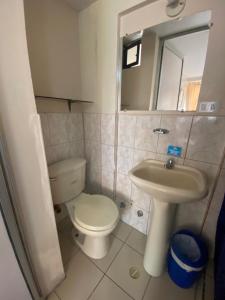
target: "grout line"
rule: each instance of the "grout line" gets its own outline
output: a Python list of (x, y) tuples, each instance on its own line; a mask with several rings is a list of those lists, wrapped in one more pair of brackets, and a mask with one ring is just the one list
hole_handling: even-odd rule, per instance
[(119, 115), (116, 111), (115, 116), (115, 121), (114, 144), (114, 176), (113, 193), (113, 200), (116, 201), (117, 183), (117, 176), (118, 158), (118, 149), (119, 131)]
[(122, 243), (121, 246), (118, 251), (109, 265), (105, 272), (106, 275), (108, 271), (118, 256), (125, 244), (126, 243)]
[(91, 258), (87, 256), (87, 257), (100, 271), (105, 275), (108, 271), (114, 261), (120, 252), (124, 245), (124, 243), (122, 243), (122, 244), (118, 251), (115, 255), (112, 261), (109, 265), (107, 269), (106, 270), (106, 271), (101, 270), (99, 266), (92, 260), (94, 259), (91, 259)]
[(215, 193), (219, 180), (222, 168), (222, 164), (218, 169), (217, 174), (216, 173), (214, 184), (213, 184), (211, 192), (209, 196), (209, 200), (207, 204), (206, 203), (207, 208), (205, 214), (203, 218), (202, 224), (200, 229), (200, 233), (201, 235), (203, 234), (203, 230), (208, 216), (209, 214), (210, 209), (213, 201), (213, 197)]
[(104, 276), (104, 272), (103, 275), (99, 281), (90, 294), (87, 299), (88, 300), (89, 300), (94, 293), (95, 291), (102, 281), (105, 275)]
[(100, 146), (100, 171), (101, 175), (100, 184), (100, 190), (101, 194), (103, 193), (102, 182), (102, 176), (103, 178), (102, 173), (103, 169), (102, 158), (103, 158), (102, 153), (102, 118), (103, 114), (101, 113), (100, 112), (99, 119), (99, 127), (100, 133), (99, 131), (100, 138), (100, 142), (99, 140)]
[(136, 299), (132, 296), (125, 290), (117, 283), (110, 277), (106, 274), (104, 275), (110, 280), (119, 288), (128, 296), (132, 299), (134, 300)]
[(187, 153), (190, 139), (191, 135), (191, 133), (193, 126), (194, 120), (194, 116), (192, 116), (191, 124), (190, 127), (188, 136), (187, 141), (185, 153), (184, 152), (183, 158), (184, 160), (187, 159)]
[(134, 230), (135, 228), (128, 224), (126, 225), (129, 225), (131, 227), (131, 231), (130, 232), (126, 238), (124, 242), (126, 244), (127, 241)]
[[(74, 257), (78, 255), (81, 251), (80, 247), (76, 253), (75, 253), (63, 264), (64, 270), (65, 271), (69, 268), (68, 267), (72, 259), (74, 259)], [(66, 271), (65, 273), (67, 277)]]
[(134, 251), (141, 256), (144, 257), (144, 254), (141, 254), (138, 250), (126, 243), (124, 244), (130, 248), (130, 249)]
[[(156, 150), (156, 154), (158, 154), (158, 150), (159, 144), (160, 135), (158, 134), (156, 135), (158, 135), (157, 139)], [(159, 126), (161, 129), (162, 123), (162, 118), (163, 118), (162, 114), (159, 115), (160, 119), (160, 123)]]
[(151, 275), (146, 286), (144, 290), (143, 297), (142, 295), (142, 300), (143, 300), (146, 294), (148, 288), (151, 280), (152, 279)]

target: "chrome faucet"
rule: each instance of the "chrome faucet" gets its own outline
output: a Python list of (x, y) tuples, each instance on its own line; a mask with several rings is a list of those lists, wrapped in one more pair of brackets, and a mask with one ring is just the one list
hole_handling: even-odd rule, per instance
[(173, 158), (169, 158), (166, 162), (164, 166), (166, 169), (173, 169), (175, 165), (175, 160)]

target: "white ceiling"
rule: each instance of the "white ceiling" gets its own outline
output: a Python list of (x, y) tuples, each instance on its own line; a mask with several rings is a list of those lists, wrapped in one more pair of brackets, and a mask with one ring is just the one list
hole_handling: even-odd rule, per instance
[(79, 11), (87, 7), (91, 4), (97, 0), (62, 0), (65, 1), (71, 5), (75, 10)]

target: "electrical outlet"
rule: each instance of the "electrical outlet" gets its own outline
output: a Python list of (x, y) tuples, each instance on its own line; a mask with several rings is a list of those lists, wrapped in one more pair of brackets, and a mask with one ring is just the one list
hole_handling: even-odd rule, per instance
[(214, 112), (216, 109), (216, 102), (201, 102), (200, 104), (199, 111), (202, 112)]

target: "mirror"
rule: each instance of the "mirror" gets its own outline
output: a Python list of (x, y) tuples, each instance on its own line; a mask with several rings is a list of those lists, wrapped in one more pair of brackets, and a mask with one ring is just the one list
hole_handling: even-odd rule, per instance
[(136, 33), (123, 37), (123, 58), (122, 71), (121, 94), (121, 110), (142, 110), (146, 111), (150, 110), (169, 111), (196, 111), (198, 104), (208, 45), (211, 17), (211, 11), (206, 11), (195, 15), (178, 19), (163, 23)]

